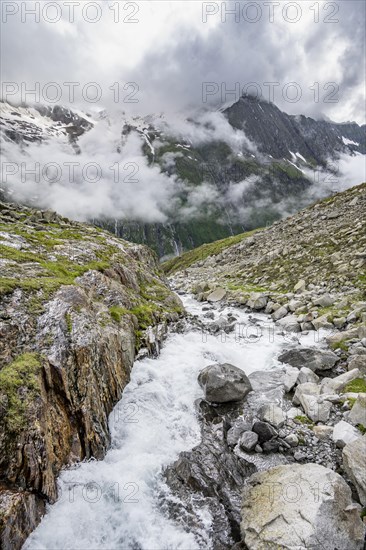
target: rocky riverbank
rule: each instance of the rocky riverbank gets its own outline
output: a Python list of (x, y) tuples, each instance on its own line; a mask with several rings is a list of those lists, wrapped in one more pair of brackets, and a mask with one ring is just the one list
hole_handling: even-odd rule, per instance
[[(169, 510), (170, 516), (188, 530), (209, 532), (209, 539), (214, 549), (239, 548), (254, 550), (265, 548), (353, 548), (361, 550), (364, 544), (365, 527), (364, 522), (366, 481), (364, 463), (366, 447), (366, 382), (363, 372), (356, 368), (348, 370), (339, 350), (335, 352), (326, 347), (325, 332), (319, 334), (319, 340), (309, 346), (309, 334), (303, 345), (296, 334), (287, 342), (281, 326), (274, 324), (273, 339), (281, 339), (281, 350), (272, 369), (251, 372), (248, 376), (234, 365), (214, 364), (205, 368), (198, 377), (203, 393), (202, 399), (197, 401), (196, 408), (201, 427), (201, 443), (191, 451), (182, 453), (177, 461), (166, 469), (165, 478), (174, 495)], [(235, 333), (238, 338), (250, 339), (256, 333), (252, 346), (263, 346), (266, 324), (253, 317), (245, 332), (223, 300), (203, 307), (203, 316), (192, 320), (198, 327), (219, 338), (218, 326), (223, 335)], [(203, 509), (210, 515), (209, 528)]]
[[(185, 513), (192, 525), (201, 519), (192, 513), (191, 500), (198, 498), (209, 508), (214, 519), (212, 531), (213, 548), (243, 548), (251, 550), (285, 548), (363, 549), (364, 545), (365, 518), (366, 385), (366, 183), (317, 204), (264, 230), (204, 246), (165, 263), (165, 269), (178, 293), (191, 292), (202, 305), (209, 323), (205, 329), (222, 336), (236, 330), (238, 336), (260, 341), (263, 331), (247, 334), (247, 327), (238, 327), (234, 319), (225, 313), (228, 306), (239, 307), (252, 313), (255, 326), (257, 313), (265, 313), (274, 324), (273, 337), (280, 335), (286, 343), (278, 358), (278, 367), (248, 375), (251, 391), (240, 401), (229, 401), (224, 405), (205, 389), (205, 397), (197, 406), (202, 429), (202, 443), (190, 453), (186, 453), (165, 473), (174, 493), (180, 495)], [(222, 369), (219, 393), (234, 381), (225, 366), (215, 364), (212, 369)], [(314, 497), (314, 484), (318, 492)]]
[[(146, 499), (146, 510), (175, 537), (175, 545), (181, 540), (204, 547), (255, 550), (285, 548), (363, 549), (366, 485), (364, 462), (366, 439), (366, 323), (365, 269), (366, 255), (366, 184), (317, 204), (264, 230), (205, 246), (164, 265), (172, 287), (180, 294), (193, 293), (199, 312), (179, 321), (184, 309), (149, 250), (121, 240), (91, 226), (69, 221), (51, 212), (0, 204), (0, 246), (1, 256), (0, 305), (0, 442), (2, 447), (0, 489), (1, 544), (6, 550), (20, 548), (27, 535), (35, 528), (48, 504), (57, 500), (57, 477), (64, 466), (93, 457), (102, 459), (110, 444), (108, 416), (130, 379), (133, 359), (158, 355), (168, 323), (175, 322), (171, 347), (180, 346), (174, 369), (168, 355), (161, 363), (170, 375), (169, 385), (147, 362), (136, 375), (129, 403), (134, 405), (133, 390), (138, 397), (142, 412), (146, 409), (154, 431), (164, 420), (157, 415), (158, 402), (170, 424), (164, 427), (163, 445), (173, 444), (167, 463), (161, 458), (161, 449), (156, 449), (154, 467), (146, 472), (132, 468), (128, 478), (121, 477), (121, 488), (136, 477)], [(157, 538), (154, 530), (147, 539), (132, 532), (141, 519), (139, 510), (127, 510), (122, 503), (127, 525), (112, 527), (101, 537), (97, 516), (94, 534), (102, 549), (113, 540), (113, 528), (119, 532), (119, 543), (142, 548)], [(120, 461), (128, 471), (131, 458), (123, 462), (124, 445), (128, 445), (133, 462), (136, 449), (147, 457), (156, 443), (150, 439), (146, 450), (144, 424), (131, 431), (118, 423)], [(82, 497), (79, 503), (86, 526), (97, 509), (102, 520), (113, 523), (116, 510), (107, 493), (99, 508), (92, 508)], [(85, 539), (77, 537), (75, 525), (58, 540), (76, 541), (78, 548), (85, 548)], [(75, 517), (68, 503), (62, 501), (51, 517), (57, 522), (58, 509), (68, 518)], [(45, 526), (38, 535), (53, 544), (54, 534)], [(120, 475), (105, 465), (112, 484)], [(92, 474), (84, 462), (86, 480)], [(187, 432), (182, 418), (192, 423)], [(200, 443), (196, 438), (196, 426), (201, 432)], [(104, 467), (100, 462), (103, 487)], [(178, 440), (178, 453), (172, 442)]]
[(110, 444), (108, 416), (128, 383), (136, 352), (142, 355), (157, 353), (168, 322), (178, 319), (183, 309), (179, 299), (170, 291), (161, 273), (155, 256), (147, 248), (122, 241), (105, 232), (84, 224), (72, 222), (53, 213), (0, 203), (0, 442), (2, 451), (0, 461), (0, 528), (2, 549), (17, 550), (36, 526), (44, 512), (45, 503), (54, 502), (57, 497), (56, 477), (64, 466), (91, 457), (102, 458)]

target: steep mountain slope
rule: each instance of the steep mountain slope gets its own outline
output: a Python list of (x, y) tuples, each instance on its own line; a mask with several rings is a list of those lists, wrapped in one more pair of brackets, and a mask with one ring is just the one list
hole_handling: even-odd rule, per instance
[[(50, 147), (46, 160), (57, 162), (59, 156), (65, 161), (65, 149), (69, 148), (67, 162), (73, 162), (73, 156), (87, 151), (87, 160), (93, 161), (103, 132), (118, 129), (104, 157), (103, 181), (107, 175), (107, 191), (110, 202), (119, 204), (125, 215), (118, 216), (118, 209), (108, 207), (96, 216), (90, 216), (88, 208), (84, 215), (94, 223), (123, 238), (149, 245), (161, 256), (173, 255), (202, 244), (272, 223), (287, 213), (295, 212), (317, 198), (331, 194), (334, 190), (339, 155), (354, 156), (366, 153), (366, 127), (353, 123), (337, 124), (326, 121), (317, 121), (303, 116), (293, 117), (281, 111), (273, 104), (249, 96), (245, 96), (224, 111), (198, 113), (194, 120), (181, 118), (169, 119), (163, 116), (129, 117), (123, 113), (111, 119), (106, 112), (86, 115), (60, 107), (14, 107), (7, 104), (1, 104), (2, 147), (5, 160), (36, 162), (44, 146)], [(12, 182), (19, 174), (0, 184), (0, 199), (16, 201), (20, 191), (29, 203), (48, 208), (50, 199), (52, 208), (59, 209), (58, 194), (48, 182), (28, 195), (20, 180), (15, 187)], [(127, 186), (129, 195), (137, 181), (146, 189), (156, 185), (152, 208), (158, 210), (158, 214), (145, 213), (137, 215), (124, 210), (122, 184)], [(137, 176), (117, 183), (112, 182), (110, 169), (117, 159), (123, 167), (135, 165)], [(159, 198), (160, 188), (159, 177), (169, 181), (167, 196)], [(141, 151), (130, 156), (129, 142), (137, 137)], [(27, 155), (30, 143), (39, 143), (39, 149)], [(70, 183), (63, 173), (65, 194)], [(141, 201), (151, 202), (151, 196)], [(82, 141), (90, 134), (89, 142)]]
[(316, 120), (303, 116), (291, 116), (281, 111), (272, 103), (266, 102), (250, 96), (244, 96), (224, 112), (233, 128), (244, 130), (249, 139), (258, 145), (260, 151), (278, 159), (284, 157), (292, 161), (291, 151), (318, 165), (324, 164), (328, 158), (336, 158), (338, 152), (358, 152), (366, 155), (366, 132), (365, 125), (361, 126), (353, 122), (339, 124), (328, 121)]
[(253, 292), (263, 293), (276, 301), (288, 302), (288, 296), (293, 296), (294, 289), (309, 290), (309, 304), (314, 296), (312, 290), (317, 289), (322, 293), (326, 291), (334, 293), (334, 299), (329, 299), (328, 310), (323, 312), (321, 306), (314, 306), (315, 312), (335, 317), (345, 317), (344, 323), (353, 303), (366, 299), (366, 183), (315, 204), (291, 217), (275, 223), (270, 227), (248, 235), (237, 236), (234, 242), (230, 239), (200, 247), (164, 264), (165, 271), (173, 277), (178, 288), (189, 290), (195, 289), (203, 299), (209, 294), (208, 283), (211, 289), (217, 286), (223, 287), (231, 298), (245, 304)]
[(158, 350), (167, 322), (178, 318), (182, 310), (181, 302), (168, 288), (153, 253), (144, 247), (125, 242), (97, 228), (65, 219), (52, 212), (0, 203), (0, 442), (2, 451), (0, 461), (0, 520), (1, 548), (18, 549), (40, 520), (46, 502), (53, 502), (57, 496), (56, 477), (64, 465), (87, 458), (102, 457), (109, 445), (108, 416), (128, 381), (136, 352), (155, 354)]

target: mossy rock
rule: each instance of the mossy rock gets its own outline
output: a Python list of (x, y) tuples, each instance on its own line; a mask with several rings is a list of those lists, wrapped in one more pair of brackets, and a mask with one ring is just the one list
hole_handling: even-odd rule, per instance
[(26, 412), (28, 408), (32, 403), (41, 390), (39, 377), (42, 367), (40, 356), (35, 353), (24, 353), (3, 368), (0, 372), (0, 385), (1, 405), (4, 411), (4, 417), (5, 425), (10, 432), (19, 432), (26, 424)]

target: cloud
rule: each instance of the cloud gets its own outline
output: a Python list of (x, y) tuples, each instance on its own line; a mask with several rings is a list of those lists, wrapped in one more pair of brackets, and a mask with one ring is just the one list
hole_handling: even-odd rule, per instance
[(181, 183), (174, 176), (170, 177), (160, 171), (158, 166), (149, 166), (147, 158), (142, 154), (142, 138), (134, 132), (129, 135), (122, 150), (118, 151), (121, 141), (121, 126), (117, 123), (111, 126), (105, 121), (101, 121), (90, 131), (79, 139), (81, 153), (77, 156), (70, 145), (60, 139), (50, 141), (41, 145), (31, 144), (26, 150), (26, 156), (20, 156), (18, 145), (7, 143), (4, 148), (3, 169), (10, 173), (11, 163), (16, 164), (16, 174), (6, 177), (6, 182), (13, 191), (15, 199), (21, 201), (31, 201), (38, 205), (56, 210), (63, 215), (77, 220), (87, 220), (104, 216), (129, 220), (149, 222), (165, 222), (170, 212), (174, 207)]
[(228, 144), (232, 148), (233, 152), (241, 152), (244, 148), (254, 153), (258, 153), (256, 145), (247, 138), (244, 132), (233, 128), (229, 123), (227, 119), (221, 112), (215, 111), (208, 111), (201, 113), (196, 113), (194, 120), (177, 115), (172, 116), (168, 119), (157, 119), (155, 125), (159, 130), (178, 139), (188, 141), (191, 145), (195, 146), (214, 141), (222, 141)]
[[(344, 2), (317, 2), (273, 3), (273, 22), (270, 18), (271, 6), (266, 3), (255, 3), (261, 10), (259, 19), (254, 23), (256, 13), (248, 7), (249, 2), (205, 2), (167, 1), (133, 2), (138, 12), (119, 3), (118, 21), (115, 23), (115, 2), (99, 0), (101, 19), (94, 23), (86, 20), (83, 2), (75, 10), (75, 22), (71, 23), (63, 1), (58, 0), (63, 18), (51, 25), (43, 16), (37, 24), (28, 16), (25, 23), (21, 23), (21, 12), (9, 17), (3, 28), (2, 50), (3, 80), (28, 83), (57, 81), (63, 90), (62, 101), (68, 98), (63, 82), (76, 81), (81, 83), (76, 95), (79, 103), (91, 107), (90, 102), (80, 94), (84, 83), (94, 81), (100, 84), (103, 94), (98, 104), (111, 110), (117, 107), (140, 114), (155, 112), (187, 111), (236, 99), (230, 92), (238, 82), (240, 90), (251, 82), (256, 83), (265, 98), (270, 97), (268, 83), (272, 83), (275, 103), (288, 113), (318, 116), (324, 114), (338, 121), (351, 119), (363, 121), (363, 112), (365, 68), (363, 62), (365, 43), (365, 3), (355, 0)], [(137, 103), (128, 103), (128, 92), (122, 88), (128, 81), (138, 84)], [(209, 97), (206, 104), (202, 98), (202, 85), (213, 81), (221, 89)], [(325, 86), (333, 81), (339, 88), (334, 96), (328, 96), (332, 89)], [(287, 85), (296, 82), (300, 100), (292, 102), (296, 89)], [(208, 4), (216, 12), (204, 18), (203, 13)], [(119, 83), (119, 96), (116, 104), (114, 83)], [(238, 5), (238, 14), (224, 14)], [(34, 2), (18, 2), (31, 9)], [(88, 17), (94, 17), (92, 9)]]

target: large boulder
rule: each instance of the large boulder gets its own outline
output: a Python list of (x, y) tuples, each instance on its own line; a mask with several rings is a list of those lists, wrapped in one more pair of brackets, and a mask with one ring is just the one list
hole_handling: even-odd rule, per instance
[(333, 434), (333, 441), (336, 443), (337, 447), (342, 448), (346, 446), (346, 445), (355, 441), (360, 437), (361, 433), (357, 429), (347, 422), (343, 420), (339, 421), (334, 427)]
[(252, 475), (245, 483), (243, 495), (241, 531), (242, 538), (248, 550), (298, 550), (307, 549), (316, 550), (320, 548), (324, 550), (362, 550), (365, 528), (360, 518), (359, 509), (352, 503), (351, 490), (342, 477), (330, 469), (317, 464), (308, 463), (303, 465), (295, 464), (280, 466)]
[(277, 321), (277, 325), (285, 330), (285, 331), (290, 332), (301, 332), (301, 328), (296, 315), (287, 315)]
[(262, 444), (269, 441), (274, 438), (278, 436), (278, 432), (272, 427), (272, 425), (266, 422), (261, 421), (257, 421), (253, 424), (252, 431), (255, 432), (258, 436), (260, 445), (261, 444)]
[(357, 368), (342, 374), (334, 378), (323, 378), (321, 385), (321, 393), (324, 394), (338, 393), (342, 391), (346, 387), (349, 382), (358, 378), (360, 374)]
[(361, 355), (355, 354), (357, 355), (354, 355), (349, 358), (347, 367), (349, 371), (356, 369), (358, 369), (360, 372), (362, 376), (366, 376), (366, 355)]
[(343, 465), (346, 473), (356, 488), (360, 501), (366, 507), (366, 468), (365, 464), (366, 450), (366, 435), (350, 443), (349, 443), (344, 447), (342, 455), (343, 459)]
[(319, 378), (312, 370), (307, 367), (302, 367), (299, 373), (298, 374), (297, 383), (299, 384), (303, 384), (308, 382), (317, 384), (319, 380)]
[(286, 306), (282, 306), (275, 310), (274, 312), (271, 316), (273, 320), (277, 321), (281, 319), (287, 315), (288, 311), (287, 307)]
[(266, 422), (270, 424), (276, 428), (281, 428), (284, 424), (286, 419), (286, 415), (284, 411), (278, 406), (273, 403), (271, 403), (262, 406), (258, 412), (259, 419), (264, 422)]
[(252, 389), (251, 383), (245, 373), (240, 369), (228, 363), (211, 365), (203, 369), (198, 376), (198, 382), (203, 389), (206, 401), (217, 403), (222, 403), (242, 400)]
[(315, 348), (296, 348), (285, 351), (278, 357), (279, 361), (290, 365), (299, 369), (306, 367), (315, 372), (318, 371), (330, 370), (337, 362), (339, 358), (336, 354), (331, 351), (326, 351)]
[(267, 304), (268, 300), (268, 296), (264, 294), (260, 293), (252, 293), (249, 298), (247, 302), (247, 306), (251, 308), (251, 309), (260, 310), (265, 308)]
[(348, 421), (355, 425), (361, 425), (366, 428), (366, 393), (360, 393), (357, 398), (348, 416)]
[(286, 369), (283, 381), (285, 390), (286, 392), (290, 392), (298, 381), (299, 371), (296, 367), (287, 366)]
[(313, 300), (313, 304), (322, 307), (328, 307), (334, 304), (335, 300), (336, 299), (329, 294), (325, 294), (323, 295), (318, 297)]
[(221, 289), (220, 287), (216, 289), (207, 296), (207, 301), (210, 302), (214, 302), (212, 303), (218, 302), (225, 298), (226, 294), (226, 292), (222, 287)]
[(240, 438), (239, 443), (240, 448), (244, 450), (245, 451), (252, 451), (256, 447), (258, 440), (258, 434), (252, 431), (247, 431), (242, 434)]

